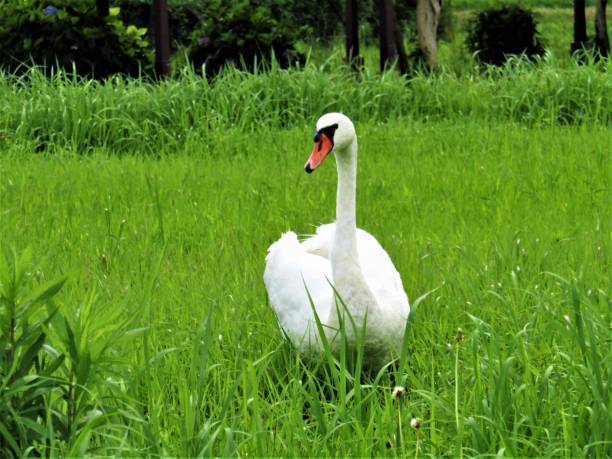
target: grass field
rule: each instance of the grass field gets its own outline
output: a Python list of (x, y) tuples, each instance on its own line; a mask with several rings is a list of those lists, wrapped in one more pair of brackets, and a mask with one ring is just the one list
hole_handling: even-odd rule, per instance
[[(503, 69), (482, 71), (469, 63), (407, 80), (390, 71), (382, 75), (369, 68), (359, 77), (338, 66), (339, 52), (326, 61), (316, 56), (302, 69), (281, 70), (275, 66), (255, 75), (229, 69), (211, 84), (185, 68), (163, 83), (117, 79), (100, 84), (59, 74), (49, 81), (34, 70), (23, 79), (0, 73), (0, 401), (0, 456), (294, 456), (487, 456), (612, 457), (612, 304), (610, 296), (612, 85), (607, 64), (579, 66), (554, 54), (535, 65), (515, 59)], [(267, 247), (289, 228), (303, 235), (334, 219), (336, 174), (331, 160), (310, 176), (303, 172), (318, 115), (338, 109), (355, 119), (359, 140), (358, 225), (374, 235), (394, 260), (413, 306), (402, 358), (377, 373), (356, 373), (341, 362), (301, 358), (284, 340), (267, 301), (262, 278)], [(406, 387), (405, 397), (396, 400), (391, 393), (397, 384)], [(565, 8), (550, 10), (560, 24)], [(418, 431), (409, 426), (414, 416), (421, 421)]]
[[(464, 455), (501, 453), (508, 455), (603, 456), (610, 453), (610, 331), (609, 276), (610, 195), (609, 128), (602, 126), (529, 128), (512, 122), (483, 123), (460, 119), (429, 123), (405, 120), (358, 123), (361, 151), (358, 218), (360, 226), (375, 234), (394, 259), (412, 301), (430, 291), (411, 314), (406, 362), (356, 384), (336, 369), (315, 370), (284, 343), (268, 305), (261, 278), (266, 247), (289, 227), (303, 234), (334, 218), (335, 174), (331, 163), (310, 177), (301, 171), (313, 130), (310, 124), (283, 130), (262, 128), (255, 132), (225, 131), (210, 148), (192, 144), (173, 155), (114, 157), (100, 151), (84, 157), (68, 152), (37, 156), (14, 145), (0, 156), (2, 215), (0, 226), (3, 247), (32, 248), (31, 285), (67, 275), (68, 281), (57, 298), (82, 334), (84, 348), (109, 348), (92, 360), (81, 416), (95, 407), (107, 416), (96, 428), (86, 451), (96, 454), (231, 455)], [(391, 398), (392, 385), (400, 382), (409, 389), (400, 405)], [(408, 427), (412, 415), (422, 420), (418, 435)]]

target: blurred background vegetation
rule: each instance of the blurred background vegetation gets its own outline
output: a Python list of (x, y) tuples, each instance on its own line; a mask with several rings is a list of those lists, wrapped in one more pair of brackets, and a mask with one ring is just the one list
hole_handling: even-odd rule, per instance
[[(208, 75), (215, 75), (227, 64), (252, 70), (256, 64), (268, 60), (272, 54), (283, 67), (303, 64), (307, 58), (318, 64), (332, 60), (342, 65), (344, 44), (345, 2), (339, 0), (305, 1), (236, 0), (231, 2), (184, 0), (170, 0), (168, 4), (172, 67), (179, 69), (188, 63), (200, 72), (205, 65)], [(150, 0), (113, 0), (109, 2), (58, 0), (0, 0), (0, 67), (10, 72), (23, 73), (32, 65), (60, 68), (99, 79), (118, 73), (134, 76), (153, 74), (153, 28), (155, 21)], [(565, 0), (518, 1), (512, 0), (503, 3), (525, 14), (532, 30), (526, 30), (514, 14), (495, 19), (484, 15), (483, 10), (500, 7), (497, 1), (485, 0), (447, 0), (442, 3), (442, 12), (438, 26), (439, 62), (444, 67), (458, 73), (473, 70), (474, 55), (488, 56), (481, 39), (474, 38), (474, 31), (479, 19), (488, 21), (490, 29), (481, 33), (488, 37), (503, 21), (510, 30), (522, 30), (505, 39), (516, 42), (506, 50), (497, 43), (502, 59), (495, 59), (497, 64), (502, 63), (504, 54), (516, 54), (522, 50), (540, 55), (546, 52), (562, 63), (570, 63), (570, 45), (573, 41), (572, 2)], [(378, 69), (378, 2), (374, 0), (359, 1), (359, 32), (364, 65)], [(408, 56), (415, 56), (418, 46), (415, 18), (416, 0), (394, 3), (395, 20), (403, 35), (401, 39)], [(588, 32), (592, 36), (595, 11), (593, 5), (587, 5), (586, 12)], [(100, 3), (108, 3), (108, 13), (100, 14)], [(515, 41), (518, 36), (522, 36), (529, 42), (525, 46)]]

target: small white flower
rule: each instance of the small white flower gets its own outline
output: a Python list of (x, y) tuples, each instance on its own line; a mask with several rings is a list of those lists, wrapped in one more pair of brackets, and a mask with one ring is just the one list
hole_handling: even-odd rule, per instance
[(392, 397), (398, 399), (398, 398), (402, 398), (405, 394), (405, 388), (402, 386), (395, 386), (392, 392)]
[(410, 425), (413, 429), (418, 430), (420, 427), (420, 422), (418, 418), (414, 417), (411, 420)]

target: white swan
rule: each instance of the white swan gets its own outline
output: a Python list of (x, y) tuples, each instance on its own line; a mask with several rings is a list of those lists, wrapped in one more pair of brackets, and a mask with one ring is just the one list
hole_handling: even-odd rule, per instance
[[(336, 223), (321, 225), (312, 237), (300, 242), (294, 232), (287, 232), (268, 249), (264, 279), (271, 305), (285, 334), (302, 353), (319, 352), (323, 349), (308, 294), (311, 296), (317, 315), (324, 327), (326, 337), (336, 352), (340, 341), (337, 337), (340, 322), (338, 314), (348, 311), (357, 327), (356, 331), (347, 316), (344, 324), (349, 345), (355, 346), (365, 320), (365, 354), (367, 361), (378, 362), (399, 354), (410, 309), (408, 300), (399, 275), (388, 255), (372, 235), (356, 227), (356, 209), (355, 205), (357, 162), (357, 140), (354, 126), (350, 119), (341, 113), (329, 113), (318, 119), (312, 154), (304, 167), (308, 174), (319, 166), (331, 151), (335, 152), (338, 176)], [(347, 307), (337, 306), (332, 284)]]

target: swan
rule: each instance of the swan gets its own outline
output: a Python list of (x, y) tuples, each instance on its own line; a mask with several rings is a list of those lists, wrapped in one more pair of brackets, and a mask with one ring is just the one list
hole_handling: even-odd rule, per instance
[[(352, 348), (362, 343), (366, 361), (381, 362), (399, 354), (410, 309), (409, 302), (400, 277), (389, 256), (372, 235), (356, 227), (356, 205), (357, 139), (354, 125), (348, 117), (340, 113), (326, 113), (317, 122), (312, 153), (305, 165), (305, 172), (312, 173), (331, 152), (335, 153), (338, 178), (336, 210), (336, 222), (319, 226), (314, 235), (302, 241), (291, 231), (285, 233), (268, 248), (264, 278), (270, 304), (284, 333), (301, 353), (323, 352), (324, 347), (313, 311), (313, 305), (331, 349), (337, 354), (340, 348), (339, 329), (343, 319), (346, 338)], [(336, 301), (339, 296), (344, 304)], [(348, 321), (347, 312), (352, 320)]]

